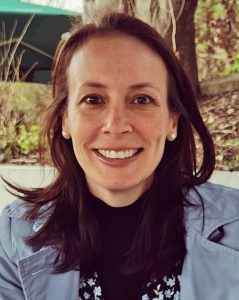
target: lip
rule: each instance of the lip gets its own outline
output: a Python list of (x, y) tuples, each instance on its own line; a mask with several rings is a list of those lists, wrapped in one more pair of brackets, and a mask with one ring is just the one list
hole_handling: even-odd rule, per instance
[(143, 149), (142, 147), (138, 147), (130, 146), (128, 147), (101, 147), (93, 148), (93, 150), (101, 150), (116, 151), (124, 151), (134, 149)]
[[(119, 147), (115, 148), (109, 147), (111, 148), (102, 148), (92, 149), (93, 155), (102, 162), (110, 166), (117, 167), (121, 167), (125, 166), (134, 161), (138, 158), (139, 154), (143, 151), (143, 148), (131, 147)], [(98, 149), (112, 151), (126, 151), (132, 149), (139, 149), (139, 150), (136, 154), (131, 157), (122, 159), (116, 158), (108, 158), (103, 156), (97, 151)]]

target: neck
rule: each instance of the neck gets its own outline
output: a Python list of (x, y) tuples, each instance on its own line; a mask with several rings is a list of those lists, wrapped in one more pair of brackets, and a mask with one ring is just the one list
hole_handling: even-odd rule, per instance
[(123, 190), (110, 190), (102, 188), (98, 188), (96, 189), (90, 186), (89, 185), (89, 190), (92, 195), (100, 199), (108, 205), (112, 207), (123, 207), (128, 206), (135, 202), (148, 188), (148, 186), (143, 188), (141, 186), (137, 188), (133, 189)]

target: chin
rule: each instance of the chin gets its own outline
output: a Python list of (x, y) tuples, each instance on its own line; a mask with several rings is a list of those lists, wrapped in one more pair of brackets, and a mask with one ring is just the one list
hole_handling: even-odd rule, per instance
[[(102, 186), (106, 189), (112, 192), (120, 192), (118, 191), (125, 192), (129, 192), (137, 189), (142, 190), (142, 193), (146, 190), (149, 185), (149, 181), (148, 180), (140, 181), (133, 181), (129, 179), (130, 180), (116, 180), (109, 182), (102, 183), (101, 186)], [(151, 180), (150, 181), (151, 183)]]

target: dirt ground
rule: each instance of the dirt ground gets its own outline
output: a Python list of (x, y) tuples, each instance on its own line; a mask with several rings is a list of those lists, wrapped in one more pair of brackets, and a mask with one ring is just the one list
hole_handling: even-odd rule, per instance
[(216, 156), (216, 168), (219, 170), (235, 170), (233, 171), (239, 170), (239, 90), (211, 97), (203, 97), (199, 98), (199, 106), (203, 119), (207, 126), (211, 134), (215, 144)]

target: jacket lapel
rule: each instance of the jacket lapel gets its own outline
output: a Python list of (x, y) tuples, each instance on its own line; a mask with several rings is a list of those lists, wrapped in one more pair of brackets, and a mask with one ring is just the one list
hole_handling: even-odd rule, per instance
[(33, 254), (18, 261), (18, 266), (23, 290), (26, 300), (50, 300), (54, 299), (61, 300), (77, 300), (79, 293), (79, 271), (69, 271), (64, 273), (58, 274), (53, 274), (53, 266), (56, 255), (56, 251), (52, 247), (47, 247)]

